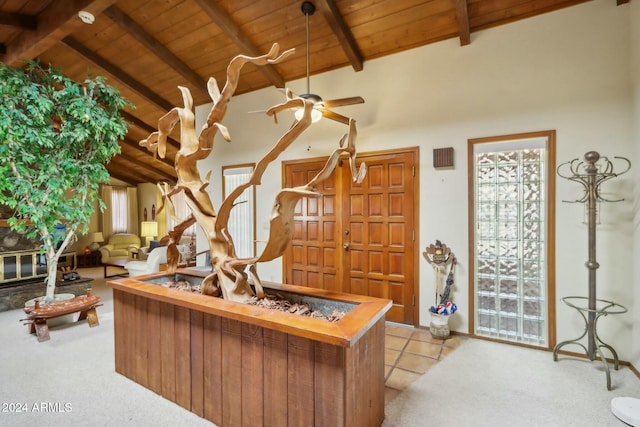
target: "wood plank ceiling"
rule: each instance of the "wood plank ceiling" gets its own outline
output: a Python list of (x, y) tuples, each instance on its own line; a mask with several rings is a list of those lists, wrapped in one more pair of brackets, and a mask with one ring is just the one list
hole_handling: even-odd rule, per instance
[[(124, 114), (130, 124), (128, 134), (121, 142), (122, 152), (106, 166), (113, 177), (132, 185), (145, 182), (176, 181), (173, 159), (179, 146), (175, 136), (164, 159), (156, 159), (137, 143), (155, 129), (158, 118), (174, 106), (183, 105), (178, 85), (187, 86), (191, 91), (196, 105), (210, 102), (205, 81), (212, 76), (222, 85), (226, 78), (225, 70), (231, 58), (240, 53), (254, 55), (266, 53), (273, 42), (278, 42), (282, 49), (296, 48), (296, 54), (281, 64), (265, 67), (245, 66), (236, 94), (245, 93), (270, 86), (283, 87), (286, 82), (304, 77), (306, 73), (306, 21), (301, 9), (302, 0), (0, 0), (0, 61), (13, 66), (20, 65), (22, 60), (37, 58), (58, 68), (71, 77), (80, 80), (88, 74), (103, 75), (137, 106)], [(366, 61), (450, 38), (459, 38), (461, 47), (473, 42), (471, 33), (582, 3), (587, 0), (312, 0), (318, 10), (310, 19), (310, 67), (312, 75), (343, 67), (350, 67), (356, 72), (366, 67)], [(78, 16), (79, 10), (91, 11), (96, 21), (88, 26)], [(610, 0), (613, 6), (630, 0)]]

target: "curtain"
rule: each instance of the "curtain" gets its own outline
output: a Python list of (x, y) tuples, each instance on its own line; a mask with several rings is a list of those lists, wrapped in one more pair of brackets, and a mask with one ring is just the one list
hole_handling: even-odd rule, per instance
[(124, 233), (139, 234), (138, 215), (137, 188), (133, 187), (108, 186), (106, 185), (102, 187), (102, 197), (105, 204), (106, 208), (102, 216), (102, 230), (105, 240), (107, 242), (110, 236), (117, 233)]
[(127, 187), (127, 202), (128, 206), (127, 213), (127, 224), (128, 222), (127, 231), (129, 233), (139, 235), (139, 225), (138, 206), (137, 187)]
[[(230, 214), (228, 224), (228, 231), (233, 240), (237, 256), (240, 257), (251, 257), (255, 255), (255, 220), (254, 216), (255, 210), (255, 198), (253, 187), (249, 187), (236, 199), (235, 204)], [(247, 183), (250, 178), (253, 171), (253, 166), (231, 166), (223, 168), (223, 189), (225, 198), (234, 190), (239, 186)]]
[(129, 224), (129, 218), (128, 213), (129, 205), (127, 197), (128, 192), (126, 188), (122, 187), (113, 187), (111, 195), (112, 213), (112, 229), (114, 233), (124, 233), (128, 232)]

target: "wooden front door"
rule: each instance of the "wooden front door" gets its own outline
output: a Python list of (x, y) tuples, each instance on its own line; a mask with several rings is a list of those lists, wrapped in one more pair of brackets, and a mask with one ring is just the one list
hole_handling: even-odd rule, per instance
[[(417, 232), (416, 213), (418, 189), (415, 173), (418, 149), (407, 149), (406, 151), (358, 154), (358, 162), (365, 161), (368, 173), (361, 184), (352, 184), (348, 161), (337, 167), (334, 175), (318, 188), (323, 195), (321, 199), (304, 198), (297, 204), (295, 215), (295, 230), (292, 242), (283, 258), (285, 283), (392, 299), (393, 305), (387, 316), (387, 320), (409, 324), (417, 324), (417, 249), (415, 243)], [(303, 185), (316, 175), (325, 164), (326, 159), (284, 162), (285, 188)]]

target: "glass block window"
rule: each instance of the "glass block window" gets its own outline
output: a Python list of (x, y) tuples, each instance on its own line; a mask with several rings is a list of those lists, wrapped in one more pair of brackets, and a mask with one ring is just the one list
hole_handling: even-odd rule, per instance
[(474, 293), (474, 334), (483, 336), (537, 346), (549, 346), (549, 291), (547, 232), (548, 177), (549, 173), (548, 154), (548, 137), (540, 136), (521, 139), (503, 140), (483, 142), (471, 140), (473, 156), (472, 162), (473, 189)]

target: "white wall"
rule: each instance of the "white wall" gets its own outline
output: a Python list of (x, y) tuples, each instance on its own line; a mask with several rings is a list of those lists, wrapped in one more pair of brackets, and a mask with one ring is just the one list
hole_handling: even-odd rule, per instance
[[(640, 249), (640, 173), (637, 169), (640, 165), (636, 162), (636, 168), (633, 173), (634, 181), (634, 199), (633, 208), (634, 216), (633, 237), (634, 245), (633, 250), (634, 270), (631, 281), (633, 285), (635, 306), (633, 318), (633, 329), (632, 356), (631, 360), (636, 369), (640, 370)], [(633, 97), (633, 103), (634, 131), (633, 135), (635, 150), (635, 158), (640, 160), (640, 45), (640, 5), (636, 2), (631, 2), (630, 7), (631, 37), (631, 64), (630, 73)]]
[[(466, 147), (468, 138), (473, 138), (552, 129), (557, 131), (557, 163), (580, 157), (591, 149), (607, 156), (625, 156), (634, 162), (630, 74), (630, 5), (616, 7), (614, 1), (598, 0), (545, 15), (474, 34), (470, 45), (461, 48), (455, 39), (366, 62), (362, 73), (347, 68), (311, 77), (311, 91), (329, 99), (361, 94), (367, 103), (335, 110), (358, 120), (358, 150), (362, 152), (403, 147), (420, 146), (420, 213), (419, 248), (423, 248), (439, 239), (453, 249), (458, 259), (453, 298), (461, 309), (452, 323), (453, 330), (468, 332), (468, 283), (467, 186)], [(632, 282), (633, 181), (630, 173), (604, 186), (605, 195), (626, 197), (626, 201), (604, 206), (602, 224), (598, 229), (598, 297), (625, 303), (631, 313), (603, 319), (599, 328), (600, 336), (615, 347), (623, 361), (632, 356), (632, 325), (638, 293)], [(284, 99), (275, 88), (234, 97), (224, 122), (234, 140), (228, 145), (218, 136), (213, 154), (199, 165), (202, 174), (213, 169), (210, 193), (215, 206), (219, 206), (221, 166), (259, 160), (292, 122), (285, 114), (277, 127), (264, 115), (251, 115), (248, 111), (264, 109)], [(557, 184), (556, 243), (557, 336), (559, 341), (575, 338), (583, 331), (582, 319), (559, 301), (560, 296), (587, 295), (587, 229), (581, 222), (583, 205), (560, 203), (564, 199), (574, 200), (582, 195), (576, 184), (559, 179)], [(266, 239), (268, 217), (275, 192), (281, 187), (281, 160), (329, 155), (346, 127), (325, 119), (304, 134), (277, 163), (270, 166), (258, 193), (258, 239)], [(420, 324), (429, 325), (428, 311), (434, 292), (433, 271), (420, 256)], [(455, 168), (439, 172), (432, 168), (432, 149), (452, 146), (455, 150)], [(281, 260), (258, 267), (263, 280), (282, 280)], [(305, 92), (305, 81), (299, 80), (287, 85), (296, 92)], [(197, 108), (197, 120), (200, 125), (211, 106)]]

